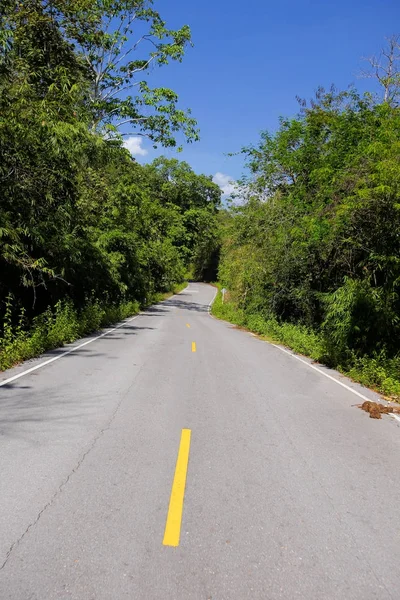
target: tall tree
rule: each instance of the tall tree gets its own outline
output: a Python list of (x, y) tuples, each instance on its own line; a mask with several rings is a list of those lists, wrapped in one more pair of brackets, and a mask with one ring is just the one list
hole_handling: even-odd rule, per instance
[(393, 106), (399, 106), (400, 102), (400, 35), (392, 35), (386, 39), (386, 44), (381, 50), (379, 54), (370, 57), (366, 59), (370, 65), (370, 69), (362, 73), (362, 77), (373, 78), (377, 80), (383, 91), (383, 101)]
[(191, 44), (190, 28), (186, 25), (176, 30), (169, 29), (158, 11), (153, 8), (153, 0), (79, 0), (68, 2), (65, 10), (65, 0), (53, 0), (52, 5), (57, 7), (59, 13), (55, 18), (73, 43), (78, 55), (82, 56), (88, 68), (88, 73), (91, 84), (89, 99), (93, 128), (117, 130), (124, 126), (123, 135), (146, 135), (154, 142), (169, 146), (175, 146), (175, 133), (182, 130), (188, 141), (197, 140), (196, 121), (190, 115), (190, 111), (183, 111), (177, 107), (178, 97), (174, 90), (164, 87), (151, 88), (147, 78), (153, 68), (166, 65), (171, 61), (182, 61), (186, 47)]
[(151, 87), (147, 78), (154, 67), (166, 65), (171, 61), (181, 61), (187, 46), (191, 44), (191, 33), (187, 24), (176, 30), (169, 29), (159, 13), (153, 7), (153, 0), (26, 0), (23, 4), (17, 0), (5, 0), (1, 15), (2, 49), (0, 56), (3, 64), (12, 57), (16, 65), (21, 57), (30, 67), (31, 78), (41, 83), (44, 92), (52, 82), (51, 78), (64, 69), (66, 84), (74, 82), (73, 72), (84, 71), (87, 84), (85, 96), (92, 129), (103, 134), (110, 135), (115, 132), (148, 136), (156, 145), (175, 146), (177, 133), (182, 132), (187, 141), (198, 140), (198, 130), (189, 110), (185, 111), (179, 108), (177, 93), (166, 87)]

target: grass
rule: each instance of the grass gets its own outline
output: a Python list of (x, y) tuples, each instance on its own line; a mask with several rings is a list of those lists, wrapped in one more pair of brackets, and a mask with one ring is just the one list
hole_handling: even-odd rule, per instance
[(285, 345), (297, 353), (309, 357), (318, 362), (327, 364), (331, 367), (335, 368), (355, 381), (375, 390), (393, 400), (400, 401), (400, 357), (388, 358), (384, 352), (370, 356), (364, 356), (360, 357), (350, 353), (343, 364), (338, 364), (330, 354), (323, 336), (303, 326), (289, 323), (281, 323), (273, 318), (265, 319), (261, 314), (249, 314), (235, 306), (233, 302), (228, 301), (222, 302), (221, 286), (217, 284), (219, 290), (212, 307), (211, 313), (218, 318), (225, 320), (244, 328), (261, 336), (268, 341)]
[(242, 310), (235, 307), (232, 302), (222, 302), (222, 295), (219, 291), (212, 307), (212, 314), (219, 318), (226, 320), (239, 326), (247, 329), (263, 337), (269, 341), (281, 343), (291, 348), (297, 353), (309, 356), (315, 360), (319, 360), (325, 355), (325, 348), (322, 340), (317, 334), (302, 326), (288, 323), (280, 323), (275, 319), (266, 319), (258, 314), (249, 314)]
[[(11, 301), (8, 301), (3, 327), (3, 336), (0, 340), (0, 370), (4, 370), (13, 366), (24, 360), (36, 357), (48, 350), (60, 347), (93, 332), (122, 320), (139, 312), (141, 307), (137, 301), (124, 302), (118, 305), (103, 306), (98, 302), (92, 302), (79, 311), (68, 301), (58, 303), (53, 309), (49, 308), (43, 313), (36, 317), (28, 329), (25, 325), (24, 313), (22, 311), (17, 326), (12, 325), (11, 315), (12, 311)], [(171, 292), (154, 294), (148, 301), (147, 306), (166, 299), (185, 288), (188, 283), (184, 282), (175, 286)]]

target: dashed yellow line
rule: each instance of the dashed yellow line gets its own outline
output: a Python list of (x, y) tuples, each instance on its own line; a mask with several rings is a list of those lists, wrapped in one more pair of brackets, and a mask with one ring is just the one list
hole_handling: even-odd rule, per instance
[(186, 327), (189, 328), (190, 328), (190, 324), (186, 323)]
[(192, 342), (192, 352), (196, 352), (196, 343), (194, 342)]
[(175, 547), (179, 545), (183, 508), (184, 497), (188, 464), (190, 447), (191, 433), (191, 429), (182, 429), (181, 437), (171, 494), (166, 524), (163, 541), (163, 545)]

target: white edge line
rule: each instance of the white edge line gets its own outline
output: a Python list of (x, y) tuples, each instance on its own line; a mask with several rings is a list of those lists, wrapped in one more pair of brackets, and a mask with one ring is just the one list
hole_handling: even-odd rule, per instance
[[(356, 390), (332, 376), (326, 373), (295, 354), (280, 346), (271, 342), (267, 342), (271, 345), (280, 350), (286, 354), (297, 360), (301, 362), (310, 368), (316, 371), (320, 374), (346, 389), (359, 397), (365, 401), (370, 401), (370, 399)], [(218, 292), (218, 289), (209, 305), (209, 311), (214, 300)], [(391, 413), (390, 414), (395, 418), (400, 421), (400, 417)], [(250, 332), (252, 336), (258, 337), (255, 333)]]
[[(56, 361), (105, 336), (122, 327), (126, 324), (134, 320), (143, 313), (140, 314), (133, 317), (97, 336), (88, 340), (85, 342), (66, 351), (59, 355), (37, 365), (10, 378), (0, 381), (0, 387), (12, 382), (51, 363)], [(292, 357), (298, 360), (310, 368), (316, 371), (364, 400), (368, 401), (370, 399), (347, 385), (309, 363), (293, 353), (278, 345), (271, 343), (271, 345)], [(208, 306), (210, 315), (211, 307), (218, 293), (218, 289), (216, 289), (214, 296)], [(396, 420), (400, 421), (400, 417), (391, 413), (390, 413)]]
[[(356, 395), (365, 401), (371, 401), (371, 399), (362, 394), (334, 377), (326, 373), (303, 359), (298, 356), (294, 353), (289, 351), (281, 346), (265, 340), (268, 343), (278, 349), (292, 357), (298, 360), (310, 368), (316, 371), (320, 374), (336, 383), (352, 393)], [(209, 305), (209, 309), (208, 313), (210, 317), (215, 318), (211, 313), (210, 310), (218, 292), (218, 288), (212, 300)], [(391, 416), (400, 422), (400, 416), (389, 412), (390, 417)], [(252, 332), (248, 332), (254, 337), (260, 339), (258, 335)]]
[(271, 345), (306, 365), (310, 368), (316, 371), (325, 377), (333, 381), (344, 388), (366, 401), (371, 401), (371, 399), (362, 394), (351, 387), (342, 382), (306, 361), (295, 354), (278, 345), (274, 344), (270, 342)]
[[(62, 358), (99, 339), (105, 336), (122, 327), (126, 324), (136, 319), (141, 315), (145, 314), (145, 311), (141, 311), (135, 316), (125, 320), (113, 328), (106, 331), (101, 334), (86, 341), (81, 344), (63, 352), (59, 355), (43, 362), (14, 376), (4, 380), (0, 381), (0, 387), (10, 383), (30, 373)], [(186, 288), (177, 294), (174, 294), (169, 298), (158, 303), (161, 304), (172, 298), (187, 289), (188, 285)]]
[(59, 355), (43, 362), (22, 372), (7, 379), (0, 381), (0, 387), (1, 387), (18, 379), (23, 376), (28, 374), (49, 364), (64, 357), (97, 340), (111, 333), (119, 328), (136, 319), (139, 315), (138, 315), (126, 320), (115, 327), (106, 331), (101, 334), (86, 341), (81, 344), (70, 349), (65, 351)]

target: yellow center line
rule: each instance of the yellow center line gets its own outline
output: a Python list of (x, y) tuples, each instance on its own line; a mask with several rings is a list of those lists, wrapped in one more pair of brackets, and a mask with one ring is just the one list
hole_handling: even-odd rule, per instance
[(191, 429), (183, 429), (182, 431), (178, 455), (172, 487), (168, 512), (163, 541), (163, 545), (175, 547), (179, 545), (185, 488), (190, 447), (191, 433)]
[(192, 342), (192, 352), (196, 352), (196, 343), (194, 342)]
[(186, 327), (189, 328), (190, 328), (190, 324), (186, 323)]

